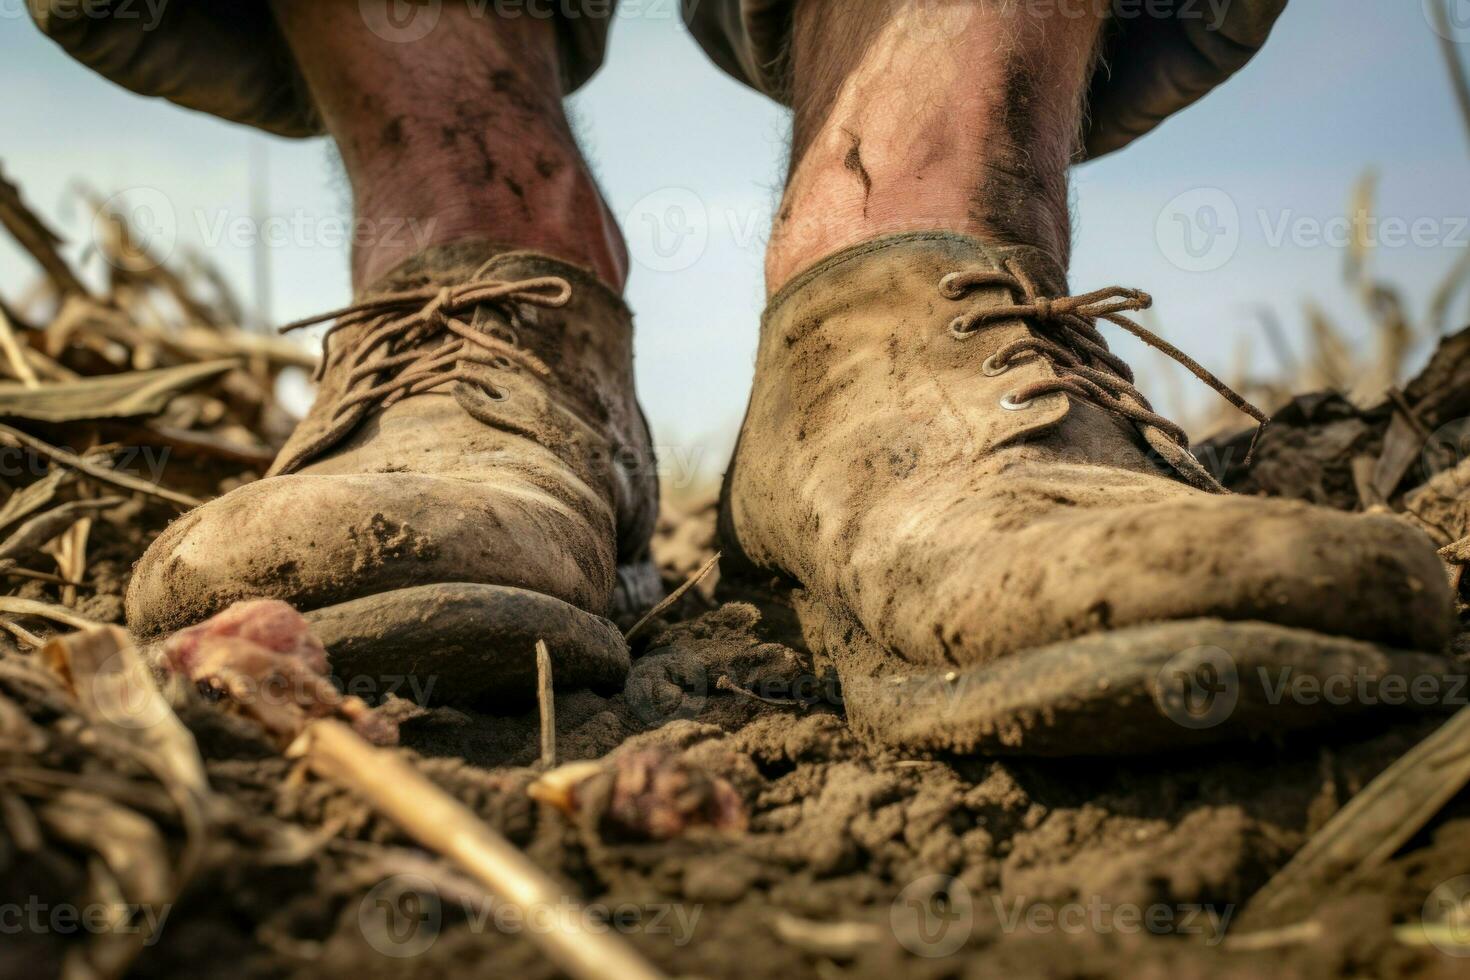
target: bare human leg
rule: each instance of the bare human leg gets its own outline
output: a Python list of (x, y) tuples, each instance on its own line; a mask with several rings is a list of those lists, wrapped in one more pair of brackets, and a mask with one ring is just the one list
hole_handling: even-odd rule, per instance
[(892, 233), (937, 229), (968, 234), (999, 244), (1024, 244), (1043, 248), (1064, 266), (1069, 248), (1067, 169), (1078, 149), (1084, 98), (1104, 23), (1095, 4), (1062, 2), (1039, 10), (1000, 0), (861, 0), (839, 4), (808, 1), (797, 5), (792, 52), (792, 97), (796, 109), (790, 178), (772, 236), (766, 264), (768, 292), (774, 293), (798, 271), (847, 246)]
[(242, 596), (270, 597), (309, 612), (342, 677), (403, 670), (403, 651), (414, 649), (422, 686), (441, 681), (442, 696), (460, 701), (532, 695), (524, 654), (540, 638), (552, 649), (558, 685), (619, 684), (628, 666), (627, 644), (607, 616), (630, 615), (657, 600), (658, 575), (646, 552), (659, 505), (650, 439), (633, 390), (631, 313), (620, 298), (627, 263), (623, 244), (562, 113), (556, 28), (550, 20), (445, 2), (428, 36), (397, 42), (354, 0), (275, 0), (275, 9), (320, 116), (340, 148), (354, 196), (353, 306), (300, 324), (336, 319), (325, 342), (316, 400), (266, 476), (198, 507), (153, 543), (133, 574), (128, 597), (128, 623), (145, 636), (203, 620)]
[[(1324, 723), (1246, 679), (1286, 668), (1324, 678), (1345, 662), (1442, 647), (1449, 599), (1427, 538), (1392, 522), (1277, 500), (1228, 495), (1189, 451), (1186, 433), (1150, 407), (1127, 364), (1108, 348), (1099, 321), (1134, 330), (1244, 406), (1203, 368), (1123, 315), (1150, 302), (1141, 291), (1114, 286), (1071, 296), (1066, 275), (1069, 240), (1067, 169), (1079, 145), (1086, 88), (1104, 24), (1091, 2), (1027, 4), (1011, 0), (799, 0), (791, 56), (796, 115), (792, 173), (767, 257), (771, 301), (762, 319), (753, 393), (724, 489), (720, 518), (725, 564), (799, 583), (792, 602), (810, 650), (837, 668), (848, 722), (863, 736), (898, 750), (1068, 754), (1131, 753)], [(1168, 692), (1166, 677), (1225, 676), (1240, 679), (1226, 708), (1201, 725), (1183, 687)]]
[[(273, 0), (275, 13), (325, 125), (339, 147), (353, 193), (355, 217), (365, 230), (353, 248), (353, 279), (361, 288), (422, 247), (474, 237), (536, 249), (592, 269), (618, 291), (626, 279), (627, 259), (623, 240), (577, 147), (564, 112), (554, 22), (545, 18), (496, 16), (491, 7), (478, 12), (463, 4), (445, 3), (435, 28), (412, 42), (386, 38), (369, 29), (357, 0)], [(374, 230), (401, 229), (411, 218), (424, 235), (373, 235)]]

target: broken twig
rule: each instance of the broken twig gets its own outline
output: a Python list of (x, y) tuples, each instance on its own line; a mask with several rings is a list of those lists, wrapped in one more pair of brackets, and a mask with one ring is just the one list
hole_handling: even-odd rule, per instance
[(202, 501), (183, 493), (179, 493), (100, 464), (92, 462), (4, 424), (0, 424), (0, 441), (21, 448), (27, 448), (61, 465), (69, 467), (104, 483), (149, 495), (188, 509), (201, 505)]
[[(562, 888), (509, 842), (483, 823), (473, 812), (443, 791), (397, 754), (372, 747), (346, 725), (330, 718), (309, 723), (287, 754), (305, 760), (309, 768), (320, 777), (354, 792), (395, 822), (422, 845), (449, 858), (496, 895), (528, 918), (538, 909), (561, 907), (567, 902)], [(617, 934), (586, 929), (584, 915), (555, 915), (551, 928), (527, 933), (556, 965), (575, 978), (617, 977), (621, 980), (659, 980), (664, 976)]]
[(0, 596), (0, 613), (24, 616), (32, 616), (49, 620), (78, 629), (89, 629), (105, 625), (75, 613), (63, 607), (39, 601), (13, 596)]
[(553, 680), (551, 659), (545, 640), (538, 640), (535, 646), (537, 670), (537, 688), (540, 728), (540, 765), (543, 770), (555, 769), (557, 755)]
[(652, 608), (625, 633), (624, 640), (630, 642), (650, 622), (660, 615), (674, 604), (700, 581), (714, 568), (721, 558), (721, 552), (717, 552), (683, 584)]
[(1376, 869), (1418, 832), (1470, 781), (1470, 708), (1462, 710), (1387, 769), (1341, 809), (1273, 879), (1253, 897), (1241, 920), (1245, 930), (1305, 919), (1343, 882)]
[(34, 389), (40, 386), (40, 381), (24, 354), (10, 322), (4, 311), (0, 309), (0, 347), (10, 364), (12, 372), (26, 388)]

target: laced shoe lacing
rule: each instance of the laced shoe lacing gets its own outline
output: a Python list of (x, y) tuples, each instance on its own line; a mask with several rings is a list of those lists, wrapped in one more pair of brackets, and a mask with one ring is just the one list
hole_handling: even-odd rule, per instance
[[(522, 325), (519, 305), (560, 309), (571, 299), (572, 287), (565, 278), (550, 276), (514, 281), (477, 277), (460, 285), (423, 287), (382, 294), (344, 308), (293, 322), (280, 329), (283, 333), (335, 319), (323, 337), (323, 356), (312, 379), (319, 382), (328, 371), (347, 370), (343, 395), (331, 411), (335, 422), (361, 404), (382, 409), (403, 399), (433, 390), (453, 380), (477, 386), (493, 399), (502, 400), (506, 394), (474, 366), (506, 371), (518, 366), (544, 379), (553, 373), (545, 363), (517, 343)], [(462, 318), (484, 304), (494, 306), (509, 324), (475, 325)], [(347, 344), (332, 345), (332, 337), (347, 328), (367, 326), (367, 330)], [(363, 380), (384, 377), (380, 382), (362, 388)]]
[(1135, 385), (1133, 372), (1121, 358), (1111, 352), (1096, 323), (1100, 319), (1115, 324), (1177, 362), (1259, 424), (1251, 450), (1267, 422), (1266, 415), (1184, 352), (1123, 314), (1150, 308), (1153, 299), (1145, 292), (1113, 286), (1076, 296), (1048, 297), (1041, 295), (1034, 281), (1014, 261), (1006, 261), (1002, 270), (975, 270), (951, 273), (942, 279), (939, 288), (944, 298), (959, 302), (976, 289), (1000, 286), (1020, 300), (975, 308), (956, 317), (949, 327), (956, 339), (967, 340), (992, 323), (1021, 319), (1032, 325), (1033, 335), (1010, 342), (988, 357), (981, 370), (988, 376), (996, 377), (1027, 353), (1045, 358), (1056, 368), (1056, 377), (1034, 381), (1008, 394), (1000, 404), (1010, 410), (1023, 410), (1038, 396), (1064, 391), (1138, 424), (1156, 428), (1187, 452), (1190, 440), (1182, 428), (1156, 411)]

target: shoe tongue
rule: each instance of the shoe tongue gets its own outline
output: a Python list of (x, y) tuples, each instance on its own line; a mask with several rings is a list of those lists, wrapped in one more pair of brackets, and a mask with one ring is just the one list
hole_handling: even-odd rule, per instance
[[(773, 297), (766, 311), (765, 328), (780, 334), (788, 345), (811, 324), (827, 316), (840, 316), (855, 305), (871, 304), (881, 308), (896, 302), (920, 309), (929, 302), (945, 274), (979, 268), (1018, 273), (1028, 280), (1040, 298), (1053, 299), (1070, 295), (1064, 268), (1044, 250), (1028, 246), (991, 244), (968, 236), (939, 232), (928, 232), (892, 236), (864, 243), (836, 253), (802, 273)], [(1105, 430), (1123, 432), (1134, 449), (1151, 448), (1184, 480), (1203, 489), (1218, 491), (1220, 487), (1191, 454), (1155, 426), (1129, 423), (1111, 424)], [(1047, 402), (1050, 407), (1009, 418), (1005, 440), (1031, 436), (1062, 421), (1070, 413), (1069, 404), (1084, 400), (1072, 394)], [(975, 335), (972, 349), (976, 362), (1014, 340), (1039, 331), (1029, 319), (995, 321)], [(1014, 303), (1018, 298), (1003, 285), (986, 285), (969, 294), (973, 302), (984, 304)], [(1032, 363), (1032, 371), (1054, 372), (1051, 364)]]
[(1068, 279), (1064, 268), (1051, 254), (1041, 249), (1023, 245), (1003, 246), (989, 246), (977, 242), (980, 251), (998, 270), (1010, 266), (1020, 271), (1035, 285), (1040, 295), (1053, 298), (1069, 295)]
[[(513, 255), (557, 266), (565, 265), (554, 258), (523, 250), (511, 245), (479, 240), (467, 240), (431, 246), (413, 255), (360, 291), (357, 299), (369, 299), (375, 296), (438, 284), (448, 285), (466, 282), (484, 269), (482, 276), (507, 278), (492, 271), (494, 267), (512, 264), (508, 258)], [(524, 278), (518, 272), (509, 278)], [(506, 256), (507, 262), (496, 261)], [(557, 274), (550, 271), (538, 274)]]
[(387, 293), (423, 288), (429, 285), (458, 285), (479, 277), (511, 281), (551, 276), (567, 279), (578, 290), (590, 289), (605, 294), (615, 306), (621, 303), (619, 294), (604, 283), (591, 270), (556, 257), (519, 246), (482, 240), (465, 240), (430, 246), (416, 253), (367, 286), (357, 291), (358, 301)]
[(1000, 271), (1008, 261), (1018, 265), (1045, 296), (1067, 296), (1067, 276), (1062, 266), (1044, 250), (1030, 246), (992, 244), (971, 236), (947, 232), (914, 232), (887, 236), (854, 245), (839, 251), (805, 269), (779, 290), (769, 301), (767, 314), (815, 290), (824, 291), (831, 284), (844, 282), (864, 265), (881, 272), (867, 272), (867, 276), (903, 274), (894, 270), (909, 269), (938, 283), (940, 275), (977, 263)]

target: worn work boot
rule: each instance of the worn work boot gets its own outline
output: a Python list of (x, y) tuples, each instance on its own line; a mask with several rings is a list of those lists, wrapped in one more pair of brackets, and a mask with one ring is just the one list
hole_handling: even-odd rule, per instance
[[(1386, 675), (1443, 675), (1452, 613), (1445, 578), (1428, 538), (1393, 517), (1349, 515), (1289, 501), (1228, 496), (1189, 452), (1183, 432), (1151, 410), (1094, 326), (1097, 318), (1112, 320), (1173, 351), (1120, 313), (1147, 305), (1147, 296), (1123, 289), (1068, 298), (1064, 273), (1035, 249), (989, 246), (963, 236), (929, 233), (884, 238), (837, 254), (801, 275), (773, 298), (763, 321), (754, 389), (723, 497), (721, 527), (728, 557), (798, 584), (796, 605), (810, 647), (838, 669), (850, 721), (873, 740), (904, 748), (1064, 754), (1129, 752), (1311, 725), (1369, 703)], [(1368, 693), (1310, 698), (1278, 684), (1284, 672), (1293, 684), (1351, 675)]]
[(199, 622), (240, 598), (280, 598), (307, 612), (340, 677), (415, 677), (418, 692), (440, 702), (516, 698), (534, 689), (536, 639), (548, 641), (557, 686), (619, 684), (628, 666), (627, 646), (607, 616), (657, 599), (657, 575), (647, 554), (657, 508), (657, 485), (648, 430), (633, 393), (631, 316), (623, 301), (590, 273), (547, 256), (474, 242), (428, 249), (364, 292), (353, 307), (302, 324), (337, 318), (327, 337), (317, 400), (266, 476), (192, 511), (166, 529), (137, 565), (126, 599), (129, 625), (147, 637)]

